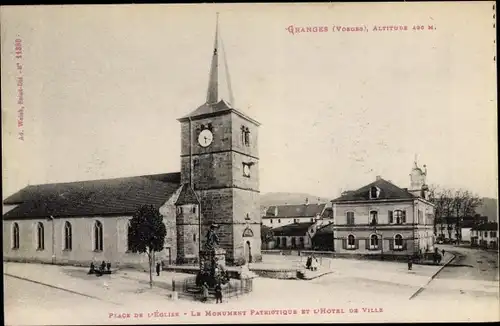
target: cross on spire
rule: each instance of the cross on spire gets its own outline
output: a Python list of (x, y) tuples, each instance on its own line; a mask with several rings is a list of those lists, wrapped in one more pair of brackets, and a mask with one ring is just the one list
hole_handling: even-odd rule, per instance
[[(232, 106), (234, 105), (234, 100), (231, 87), (230, 79), (226, 57), (222, 40), (220, 37), (219, 26), (219, 13), (217, 13), (216, 20), (216, 27), (215, 34), (214, 47), (210, 71), (206, 102), (208, 104), (215, 104), (222, 100), (222, 91), (227, 92), (225, 100)], [(225, 78), (225, 85), (227, 89), (221, 89), (221, 85), (223, 80), (220, 80), (220, 76), (221, 77)], [(219, 60), (222, 54), (223, 67), (219, 67)], [(225, 74), (219, 75), (219, 69), (225, 69)], [(222, 52), (223, 53), (219, 53), (219, 45), (220, 45)]]

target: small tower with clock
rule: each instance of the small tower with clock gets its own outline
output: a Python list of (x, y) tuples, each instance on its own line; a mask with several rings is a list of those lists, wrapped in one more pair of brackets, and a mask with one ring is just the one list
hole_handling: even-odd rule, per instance
[[(201, 246), (203, 246), (206, 234), (212, 224), (216, 224), (221, 248), (226, 250), (226, 261), (230, 264), (261, 261), (260, 212), (258, 134), (259, 123), (239, 110), (235, 109), (224, 50), (219, 35), (218, 23), (217, 22), (206, 102), (191, 113), (179, 119), (181, 126), (181, 182), (193, 189), (199, 201), (201, 232)], [(226, 83), (221, 83), (221, 67), (225, 69)], [(220, 60), (224, 65), (218, 65)], [(181, 224), (186, 221), (177, 221)]]

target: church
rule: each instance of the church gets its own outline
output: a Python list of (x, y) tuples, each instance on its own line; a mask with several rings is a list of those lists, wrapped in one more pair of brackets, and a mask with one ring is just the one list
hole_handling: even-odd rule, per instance
[[(241, 264), (261, 260), (258, 134), (258, 122), (234, 107), (234, 101), (228, 77), (225, 85), (227, 89), (222, 90), (220, 69), (225, 67), (228, 74), (224, 49), (220, 39), (217, 22), (206, 101), (194, 111), (178, 119), (181, 125), (181, 135), (180, 172), (109, 179), (38, 185), (29, 185), (4, 200), (3, 231), (3, 252), (5, 261), (35, 262), (59, 264), (88, 265), (92, 262), (106, 261), (115, 266), (147, 266), (147, 255), (129, 252), (127, 238), (129, 221), (141, 205), (152, 205), (160, 211), (167, 229), (164, 249), (156, 257), (167, 264), (190, 264), (198, 260), (198, 255), (210, 226), (216, 223), (220, 245), (226, 252), (226, 261), (230, 264)], [(227, 98), (222, 98), (222, 91), (227, 91)]]

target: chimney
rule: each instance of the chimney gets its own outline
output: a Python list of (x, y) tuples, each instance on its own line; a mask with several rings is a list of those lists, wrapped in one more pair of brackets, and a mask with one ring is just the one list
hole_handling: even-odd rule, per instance
[(275, 206), (275, 208), (274, 215), (277, 216), (278, 216), (278, 206)]
[(305, 205), (308, 205), (309, 204), (309, 200), (310, 199), (306, 198), (305, 203)]
[(381, 180), (381, 176), (379, 175), (377, 176), (376, 177), (376, 181)]

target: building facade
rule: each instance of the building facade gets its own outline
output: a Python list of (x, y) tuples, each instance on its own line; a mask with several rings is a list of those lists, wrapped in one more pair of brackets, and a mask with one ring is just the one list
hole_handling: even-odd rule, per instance
[(181, 126), (181, 172), (165, 174), (113, 179), (29, 186), (6, 199), (3, 204), (9, 206), (3, 216), (4, 240), (4, 259), (9, 260), (78, 264), (89, 264), (93, 261), (108, 261), (115, 265), (140, 265), (148, 261), (144, 255), (130, 253), (127, 248), (127, 232), (128, 222), (140, 205), (152, 205), (161, 212), (167, 230), (167, 236), (164, 250), (156, 256), (167, 263), (191, 263), (197, 260), (210, 225), (216, 225), (221, 247), (226, 250), (226, 261), (230, 264), (261, 260), (259, 172), (258, 137), (258, 122), (232, 106), (234, 101), (229, 83), (225, 85), (228, 91), (223, 99), (222, 83), (219, 79), (219, 68), (227, 66), (218, 50), (220, 42), (217, 25), (206, 102), (193, 112), (179, 119)]
[(320, 219), (331, 219), (333, 216), (331, 205), (330, 206), (325, 203), (310, 204), (307, 198), (304, 204), (294, 205), (276, 205), (270, 206), (266, 209), (265, 214), (262, 218), (263, 225), (272, 228), (276, 228), (291, 224), (302, 223), (313, 223)]
[(499, 245), (498, 236), (499, 231), (498, 230), (498, 223), (494, 222), (488, 222), (476, 226), (471, 229), (471, 246), (474, 247), (489, 248), (494, 249), (498, 249)]
[(342, 196), (332, 201), (335, 222), (333, 228), (333, 250), (338, 253), (349, 255), (370, 255), (399, 258), (409, 255), (433, 250), (434, 242), (433, 226), (434, 212), (434, 205), (427, 200), (428, 188), (425, 183), (425, 177), (427, 172), (420, 169), (415, 162), (411, 175), (411, 189), (401, 188), (379, 177), (373, 182), (357, 190), (343, 193)]

